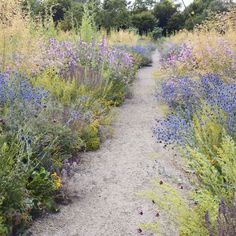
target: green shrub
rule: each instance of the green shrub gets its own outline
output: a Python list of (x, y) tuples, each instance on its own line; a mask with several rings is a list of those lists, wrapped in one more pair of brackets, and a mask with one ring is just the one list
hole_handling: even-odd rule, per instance
[(28, 139), (23, 139), (19, 131), (19, 136), (14, 138), (8, 139), (9, 145), (6, 141), (6, 136), (0, 136), (0, 180), (0, 229), (1, 235), (13, 235), (17, 234), (27, 225), (28, 225), (32, 218), (31, 216), (32, 212), (37, 212), (47, 209), (53, 210), (55, 194), (59, 187), (60, 177), (53, 176), (43, 168), (39, 166), (39, 160), (34, 159), (31, 145)]
[(200, 181), (202, 188), (206, 189), (219, 199), (223, 198), (228, 201), (232, 201), (235, 197), (236, 175), (236, 169), (235, 171), (236, 162), (235, 158), (236, 154), (236, 146), (234, 141), (228, 136), (224, 136), (219, 147), (215, 147), (217, 153), (213, 158), (206, 153), (201, 151), (196, 148), (188, 148), (189, 158), (189, 164), (192, 169), (196, 172), (196, 174)]
[(69, 127), (64, 125), (58, 120), (47, 120), (43, 119), (37, 119), (31, 123), (28, 127), (29, 133), (32, 137), (35, 137), (32, 145), (32, 149), (34, 160), (38, 162), (39, 164), (45, 168), (50, 171), (56, 170), (58, 171), (62, 168), (62, 163), (64, 160), (72, 158), (83, 146), (83, 142), (78, 136), (76, 130), (74, 131)]
[(54, 195), (57, 190), (57, 187), (50, 173), (43, 168), (41, 167), (40, 169), (33, 171), (26, 186), (30, 193), (31, 201), (33, 201), (34, 207), (34, 213), (42, 211), (44, 209), (55, 210), (55, 202), (52, 196)]
[(111, 105), (118, 106), (122, 104), (124, 102), (126, 94), (126, 86), (124, 82), (120, 80), (113, 80), (112, 85), (110, 89), (105, 96), (105, 99), (109, 101), (111, 101)]
[(160, 39), (162, 37), (163, 29), (159, 27), (155, 27), (152, 32), (151, 34), (153, 39), (156, 40)]
[(81, 136), (84, 141), (86, 150), (89, 151), (91, 151), (99, 149), (100, 145), (99, 128), (99, 123), (96, 119), (95, 121), (82, 131), (82, 132)]
[(25, 188), (29, 174), (29, 163), (21, 163), (26, 157), (27, 159), (27, 154), (23, 150), (22, 144), (18, 143), (14, 139), (9, 145), (1, 139), (0, 160), (0, 213), (1, 225), (0, 230), (6, 233), (5, 235), (11, 234), (15, 229), (16, 225), (17, 227), (29, 221), (30, 219), (28, 213), (33, 206), (33, 205), (29, 197), (29, 192)]

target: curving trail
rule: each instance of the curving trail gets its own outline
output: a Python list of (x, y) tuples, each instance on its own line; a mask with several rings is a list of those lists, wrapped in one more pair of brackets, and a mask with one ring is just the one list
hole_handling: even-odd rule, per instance
[[(150, 179), (155, 178), (162, 167), (167, 175), (173, 175), (177, 178), (182, 175), (173, 164), (172, 154), (165, 150), (159, 145), (155, 143), (155, 138), (152, 137), (152, 129), (155, 119), (161, 117), (162, 113), (154, 97), (155, 83), (153, 74), (159, 67), (159, 54), (157, 50), (153, 56), (153, 66), (144, 68), (139, 71), (138, 77), (133, 86), (133, 95), (132, 99), (127, 99), (124, 105), (117, 109), (117, 120), (113, 126), (114, 130), (114, 135), (112, 139), (107, 141), (103, 144), (101, 149), (95, 152), (84, 153), (78, 171), (69, 182), (69, 188), (76, 192), (77, 198), (74, 199), (73, 203), (62, 208), (60, 213), (49, 216), (36, 222), (33, 226), (31, 230), (34, 236), (133, 236), (140, 235), (137, 229), (141, 223), (147, 223), (157, 220), (155, 216), (156, 213), (152, 203), (139, 197), (136, 193), (150, 188)], [(166, 226), (166, 235), (173, 236), (177, 234)], [(153, 235), (144, 231), (141, 235)], [(157, 163), (153, 160), (153, 156), (158, 159)], [(143, 216), (139, 213), (143, 210)]]

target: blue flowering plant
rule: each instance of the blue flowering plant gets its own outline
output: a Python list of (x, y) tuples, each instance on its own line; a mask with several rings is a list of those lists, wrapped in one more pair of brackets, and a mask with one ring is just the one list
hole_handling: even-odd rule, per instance
[[(170, 107), (172, 114), (168, 115), (166, 119), (160, 122), (160, 125), (154, 130), (159, 140), (164, 139), (163, 141), (168, 143), (168, 138), (171, 143), (175, 141), (179, 143), (184, 136), (182, 133), (182, 129), (186, 129), (190, 131), (194, 119), (202, 120), (200, 118), (202, 111), (206, 111), (205, 106), (209, 107), (206, 115), (217, 117), (217, 122), (220, 122), (223, 127), (227, 130), (232, 137), (235, 137), (235, 128), (236, 122), (235, 118), (236, 110), (236, 84), (234, 83), (225, 82), (217, 75), (210, 74), (203, 76), (199, 79), (191, 79), (187, 77), (173, 78), (162, 83), (161, 88), (161, 92), (157, 93), (157, 98), (168, 105)], [(186, 140), (191, 140), (191, 135), (184, 138)], [(187, 132), (188, 136), (191, 133)]]

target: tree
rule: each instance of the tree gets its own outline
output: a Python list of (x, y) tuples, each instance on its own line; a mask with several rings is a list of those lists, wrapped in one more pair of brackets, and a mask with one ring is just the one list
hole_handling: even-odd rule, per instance
[(191, 4), (184, 10), (183, 14), (185, 18), (185, 22), (184, 27), (188, 29), (189, 30), (193, 29), (193, 28), (196, 24), (200, 24), (209, 16), (211, 12), (221, 12), (225, 11), (232, 6), (236, 6), (234, 5), (236, 4), (229, 0), (197, 0), (199, 1), (195, 1)]
[(152, 31), (157, 24), (157, 22), (154, 16), (150, 11), (146, 10), (146, 11), (139, 12), (132, 15), (131, 18), (132, 26), (133, 26), (138, 29), (140, 35), (145, 34)]
[(52, 10), (52, 16), (55, 23), (57, 24), (59, 21), (64, 20), (64, 18), (65, 12), (71, 9), (72, 1), (70, 0), (46, 0), (48, 1), (43, 1), (43, 5), (44, 3), (46, 7)]
[(84, 8), (82, 3), (74, 2), (73, 2), (71, 7), (72, 8), (67, 11), (66, 11), (64, 15), (64, 19), (61, 21), (60, 22), (60, 28), (65, 31), (68, 31), (74, 28), (74, 29), (78, 29), (80, 27), (82, 23), (82, 19), (84, 12)]
[(72, 0), (47, 0), (43, 1), (35, 0), (25, 0), (23, 1), (22, 2), (23, 8), (24, 10), (28, 10), (30, 9), (31, 16), (34, 17), (35, 17), (39, 16), (43, 18), (43, 20), (46, 15), (52, 14), (53, 20), (56, 24), (56, 26), (58, 22), (64, 19), (65, 14), (70, 8), (71, 10)]
[(87, 0), (87, 2), (88, 8), (91, 14), (93, 15), (94, 21), (97, 27), (100, 28), (100, 27), (102, 23), (102, 5), (101, 0)]
[(126, 0), (104, 0), (102, 8), (102, 27), (103, 27), (108, 30), (109, 32), (111, 28), (119, 29), (118, 30), (122, 28), (123, 29), (128, 28), (130, 24), (129, 13), (127, 8), (127, 4)]
[(154, 0), (135, 0), (133, 6), (133, 11), (138, 12), (143, 11), (147, 11), (148, 9), (152, 9), (153, 6), (156, 1)]
[(169, 19), (176, 13), (178, 12), (179, 5), (174, 3), (173, 1), (169, 0), (164, 0), (156, 4), (153, 11), (154, 15), (158, 21), (158, 26), (162, 28), (163, 28), (163, 34), (166, 35), (168, 31), (168, 27), (167, 27)]

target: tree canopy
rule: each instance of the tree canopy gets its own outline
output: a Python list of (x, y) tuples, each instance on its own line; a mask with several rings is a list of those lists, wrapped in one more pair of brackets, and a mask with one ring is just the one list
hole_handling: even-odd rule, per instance
[(82, 19), (84, 12), (84, 6), (87, 5), (90, 12), (93, 15), (95, 22), (97, 28), (105, 28), (108, 32), (112, 29), (117, 29), (136, 28), (140, 34), (147, 34), (157, 28), (162, 30), (163, 35), (167, 35), (184, 28), (191, 30), (197, 24), (201, 23), (213, 12), (219, 12), (226, 11), (228, 7), (235, 4), (230, 0), (196, 0), (184, 9), (180, 7), (181, 5), (174, 0), (136, 0), (134, 1), (124, 0), (46, 0), (42, 1), (36, 0), (25, 0), (23, 5), (26, 10), (30, 8), (32, 17), (39, 16), (44, 17), (48, 10), (50, 11), (56, 26), (61, 27), (64, 31), (69, 30), (74, 27), (79, 28), (82, 23)]

